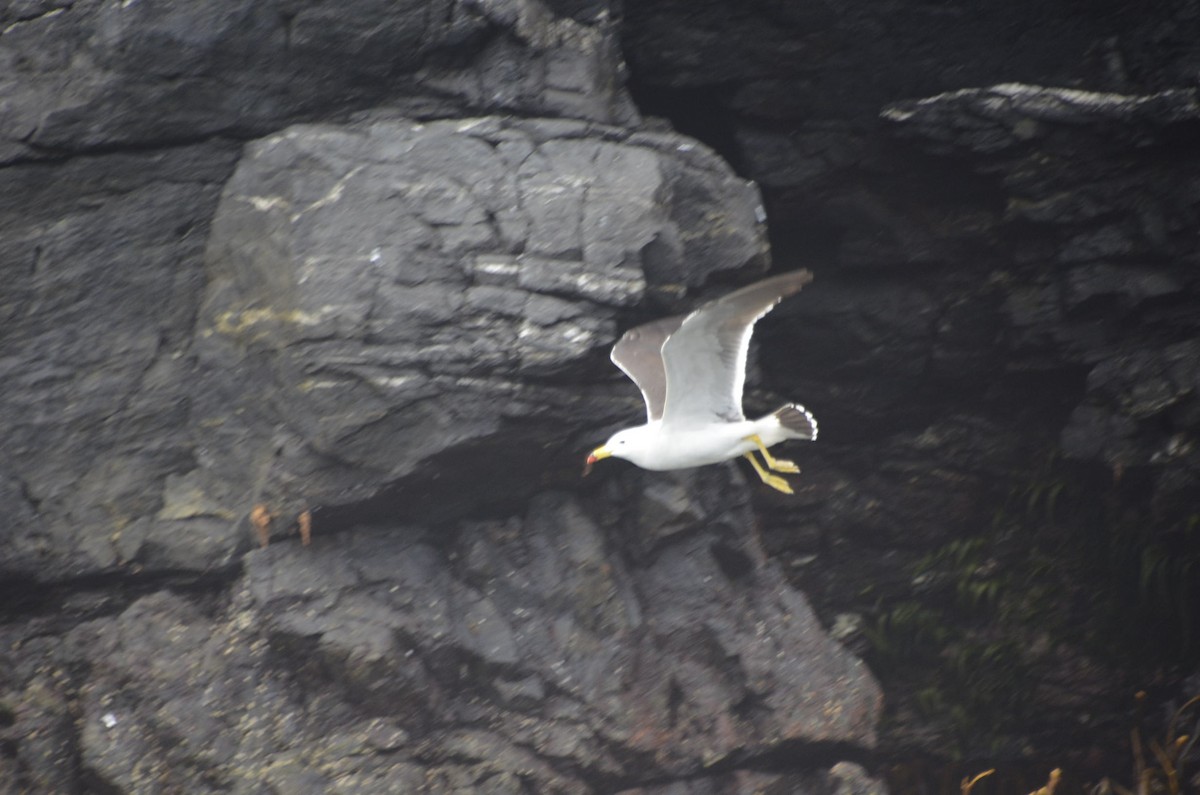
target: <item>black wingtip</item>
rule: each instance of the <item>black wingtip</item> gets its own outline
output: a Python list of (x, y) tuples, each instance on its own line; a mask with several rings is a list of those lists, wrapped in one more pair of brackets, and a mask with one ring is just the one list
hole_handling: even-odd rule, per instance
[(804, 439), (815, 441), (818, 436), (818, 424), (814, 415), (802, 405), (796, 404), (786, 404), (774, 412), (774, 416), (778, 419), (783, 428), (793, 434), (793, 438)]

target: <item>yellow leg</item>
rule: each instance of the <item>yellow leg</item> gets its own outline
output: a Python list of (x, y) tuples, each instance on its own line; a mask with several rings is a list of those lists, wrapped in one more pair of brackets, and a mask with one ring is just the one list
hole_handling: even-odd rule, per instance
[(788, 460), (778, 459), (769, 454), (768, 449), (759, 435), (756, 434), (746, 437), (746, 441), (751, 441), (757, 446), (769, 468), (774, 471), (788, 473), (800, 473), (800, 468), (793, 462)]
[(780, 476), (768, 473), (758, 462), (754, 457), (752, 451), (743, 455), (752, 465), (764, 483), (773, 488), (787, 494), (793, 494), (793, 490), (788, 482)]

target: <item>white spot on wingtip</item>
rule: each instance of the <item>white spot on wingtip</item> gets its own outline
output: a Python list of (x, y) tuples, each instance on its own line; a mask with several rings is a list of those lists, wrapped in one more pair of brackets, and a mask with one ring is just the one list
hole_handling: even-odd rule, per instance
[(101, 721), (105, 727), (110, 729), (115, 727), (119, 721), (114, 714), (110, 712), (107, 712), (101, 717)]
[(819, 429), (818, 423), (813, 413), (804, 406), (800, 404), (793, 404), (796, 408), (804, 414), (812, 426), (812, 435), (809, 441), (816, 441), (818, 437)]

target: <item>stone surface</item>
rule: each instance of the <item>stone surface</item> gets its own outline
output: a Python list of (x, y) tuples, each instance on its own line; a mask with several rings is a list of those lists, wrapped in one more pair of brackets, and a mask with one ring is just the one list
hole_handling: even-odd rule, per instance
[(1006, 84), (986, 89), (970, 89), (886, 107), (884, 117), (935, 151), (977, 153), (979, 172), (1000, 176), (1008, 199), (1002, 225), (1042, 231), (1017, 246), (1014, 272), (1029, 280), (1011, 286), (1004, 310), (1016, 331), (1014, 351), (1037, 369), (1066, 365), (1087, 370), (1083, 393), (1060, 434), (1064, 454), (1111, 468), (1151, 467), (1157, 520), (1166, 526), (1187, 518), (1177, 493), (1184, 484), (1200, 489), (1200, 459), (1193, 441), (1200, 409), (1196, 399), (1200, 333), (1195, 316), (1198, 255), (1194, 222), (1200, 199), (1200, 167), (1177, 145), (1200, 128), (1200, 95), (1194, 90), (1173, 90), (1147, 95), (1128, 95)]
[(743, 771), (707, 777), (698, 780), (624, 790), (616, 795), (817, 795), (823, 793), (831, 795), (880, 795), (889, 791), (883, 782), (870, 776), (859, 766), (852, 763), (838, 762), (827, 771), (806, 775)]
[[(188, 350), (197, 295), (203, 288), (201, 261), (211, 219), (222, 184), (231, 172), (238, 150), (224, 143), (209, 143), (156, 153), (79, 157), (55, 166), (31, 163), (0, 169), (0, 237), (6, 277), (0, 307), (5, 332), (0, 340), (0, 369), (8, 386), (0, 394), (0, 426), (5, 448), (0, 485), (9, 508), (0, 519), (0, 534), (5, 550), (0, 566), (5, 575), (52, 580), (113, 568), (136, 558), (143, 526), (159, 509), (162, 478), (185, 467), (191, 456), (186, 420), (188, 402), (196, 389)], [(228, 554), (221, 552), (195, 559), (199, 565), (219, 565)]]
[[(267, 788), (298, 793), (388, 791), (600, 792), (621, 790), (642, 781), (695, 780), (716, 764), (728, 769), (787, 747), (872, 745), (880, 692), (862, 663), (827, 637), (803, 597), (788, 587), (744, 529), (750, 520), (745, 503), (709, 508), (709, 518), (643, 559), (626, 555), (620, 517), (603, 513), (618, 494), (645, 488), (638, 477), (624, 477), (583, 498), (551, 490), (532, 499), (524, 515), (461, 524), (453, 534), (419, 525), (362, 528), (316, 539), (311, 547), (280, 543), (247, 555), (245, 569), (220, 600), (200, 602), (164, 589), (107, 607), (59, 635), (37, 625), (5, 628), (5, 734), (14, 753), (13, 777), (35, 791), (70, 790), (82, 777), (90, 787), (122, 792), (257, 792)], [(740, 793), (779, 777), (725, 773), (691, 792)], [(831, 773), (805, 772), (799, 792), (833, 792)], [(709, 476), (707, 485), (730, 488), (724, 477)]]
[(840, 742), (870, 745), (879, 695), (860, 664), (826, 637), (802, 598), (782, 582), (776, 568), (752, 563), (762, 552), (738, 547), (752, 542), (736, 530), (746, 518), (742, 507), (715, 516), (709, 530), (688, 533), (648, 560), (624, 560), (614, 521), (595, 523), (606, 500), (579, 502), (563, 492), (536, 496), (525, 516), (465, 525), (450, 543), (421, 528), (363, 531), (316, 545), (331, 554), (316, 558), (294, 545), (279, 545), (251, 554), (247, 571), (250, 594), (272, 644), (286, 659), (303, 647), (305, 688), (322, 691), (332, 686), (371, 713), (393, 715), (412, 737), (493, 726), (488, 743), (532, 750), (543, 758), (569, 757), (592, 782), (691, 775), (718, 762), (761, 754), (783, 742)]
[(422, 124), (387, 122), (356, 128), (295, 128), (253, 145), (228, 184), (214, 220), (207, 256), (208, 284), (196, 331), (196, 351), (206, 390), (192, 402), (200, 464), (191, 476), (223, 511), (243, 515), (257, 502), (290, 517), (307, 508), (361, 508), (373, 514), (447, 521), (522, 499), (543, 485), (545, 461), (572, 458), (582, 449), (572, 433), (587, 416), (595, 434), (629, 408), (617, 389), (582, 395), (570, 380), (614, 340), (618, 315), (651, 295), (677, 293), (718, 272), (765, 264), (766, 252), (755, 214), (758, 193), (704, 150), (675, 135), (626, 134), (575, 122), (507, 122), (479, 119)]
[[(866, 6), (723, 0), (290, 3), (21, 0), (0, 8), (0, 633), (0, 788), (7, 792), (877, 792), (877, 748), (1026, 757), (1029, 747), (1073, 764), (1125, 740), (1125, 694), (1141, 686), (1062, 639), (976, 612), (954, 643), (927, 634), (909, 652), (950, 660), (964, 639), (1015, 645), (1032, 678), (970, 692), (1016, 694), (1038, 718), (994, 739), (921, 716), (915, 689), (889, 678), (891, 719), (878, 730), (878, 689), (863, 667), (824, 634), (798, 584), (847, 646), (880, 657), (871, 637), (897, 605), (948, 606), (961, 590), (1007, 578), (1031, 598), (1053, 581), (1056, 622), (1100, 633), (1107, 589), (1147, 570), (1181, 593), (1200, 472), (1197, 450), (1196, 158), (1200, 15), (1196, 0), (1088, 6), (988, 0), (967, 12), (900, 0)], [(623, 329), (721, 293), (766, 270), (768, 230), (776, 269), (812, 268), (817, 281), (761, 323), (746, 404), (752, 412), (800, 399), (822, 419), (821, 443), (788, 451), (804, 468), (794, 499), (755, 491), (728, 466), (663, 476), (613, 464), (580, 481), (581, 453), (642, 412), (636, 392), (606, 360), (607, 345)], [(1146, 653), (1181, 627), (1113, 614)], [(1078, 571), (1112, 547), (1130, 564), (1089, 582)], [(272, 513), (271, 546), (259, 551), (247, 515), (258, 504)], [(959, 549), (959, 571), (912, 572)], [(297, 516), (310, 510), (315, 542), (296, 544)], [(1053, 552), (1074, 525), (1081, 555)]]
[(501, 111), (586, 118), (609, 122), (630, 122), (635, 116), (616, 79), (621, 65), (607, 10), (598, 4), (594, 13), (560, 17), (538, 0), (495, 0), (473, 3), (431, 0), (296, 3), (220, 0), (202, 5), (90, 0), (83, 2), (15, 3), (0, 12), (3, 113), (0, 117), (0, 162), (42, 157), (59, 151), (193, 141), (218, 135), (259, 136), (295, 120), (330, 117), (388, 104), (414, 114), (440, 116)]
[[(1195, 398), (1188, 365), (1197, 337), (1197, 77), (1200, 73), (1200, 8), (1194, 0), (1171, 0), (1152, 11), (1114, 2), (1083, 7), (989, 0), (965, 10), (895, 1), (870, 5), (658, 0), (628, 7), (624, 30), (634, 95), (643, 109), (706, 141), (762, 186), (775, 261), (813, 268), (816, 279), (802, 301), (785, 303), (762, 324), (764, 407), (783, 396), (801, 396), (822, 420), (821, 443), (807, 451), (799, 504), (764, 499), (767, 545), (810, 594), (828, 624), (840, 613), (864, 614), (868, 633), (917, 604), (928, 615), (954, 613), (955, 594), (934, 576), (963, 544), (983, 544), (981, 555), (958, 564), (965, 582), (993, 579), (1016, 583), (998, 613), (1025, 615), (1014, 637), (970, 608), (933, 629), (956, 637), (938, 646), (913, 629), (935, 668), (972, 638), (987, 646), (1003, 635), (1020, 647), (1032, 673), (1023, 689), (1046, 693), (1040, 729), (1025, 723), (1025, 736), (982, 739), (958, 752), (987, 757), (1041, 753), (1054, 765), (1072, 757), (1098, 777), (1124, 773), (1092, 766), (1092, 743), (1114, 748), (1128, 731), (1123, 716), (1104, 707), (1154, 675), (1148, 658), (1188, 626), (1196, 591), (1193, 495), (1200, 486)], [(903, 691), (946, 688), (945, 674), (917, 683), (882, 669), (891, 707), (882, 744), (904, 758), (917, 749), (937, 755), (964, 738), (994, 733), (1002, 714), (940, 729)], [(1012, 604), (1037, 591), (1038, 560), (1052, 560), (1062, 608)], [(1054, 627), (1085, 625), (1107, 639), (1108, 668)], [(1084, 672), (1093, 708), (1082, 714), (1054, 706), (1071, 702), (1066, 672)], [(1171, 583), (1154, 586), (1177, 596), (1155, 600), (1131, 584), (1153, 570)], [(1011, 691), (1013, 679), (992, 687), (976, 678), (949, 712), (982, 693)], [(1052, 654), (1033, 638), (1039, 631), (1062, 642)]]
[[(760, 194), (707, 148), (673, 132), (642, 129), (624, 91), (608, 4), (515, 2), (292, 7), (286, 4), (25, 3), (0, 11), (0, 140), (0, 255), (7, 281), (0, 292), (3, 456), (0, 578), (0, 775), (6, 792), (599, 792), (713, 777), (712, 791), (741, 791), (764, 778), (740, 769), (785, 748), (832, 747), (861, 755), (874, 744), (881, 694), (866, 667), (827, 636), (809, 606), (763, 555), (734, 469), (650, 480), (617, 465), (580, 486), (580, 453), (640, 410), (637, 394), (604, 359), (621, 326), (685, 308), (769, 266)], [(839, 753), (798, 763), (796, 777), (822, 792)], [(272, 546), (255, 551), (254, 507), (270, 514)], [(316, 542), (304, 548), (293, 537), (301, 512), (311, 517)]]

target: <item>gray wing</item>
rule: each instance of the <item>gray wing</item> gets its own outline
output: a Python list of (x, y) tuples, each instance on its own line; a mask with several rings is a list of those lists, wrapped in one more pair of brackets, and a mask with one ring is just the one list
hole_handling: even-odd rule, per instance
[(680, 315), (651, 322), (627, 331), (613, 347), (610, 356), (611, 360), (627, 375), (632, 379), (641, 391), (646, 404), (648, 422), (661, 418), (666, 397), (666, 376), (662, 356), (662, 348), (667, 338), (679, 328), (686, 316)]
[(808, 270), (800, 270), (763, 280), (703, 305), (685, 318), (678, 330), (669, 336), (662, 349), (667, 388), (663, 416), (663, 425), (687, 425), (744, 420), (741, 405), (747, 354), (754, 323), (784, 298), (797, 292), (813, 278)]

